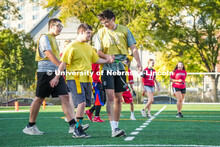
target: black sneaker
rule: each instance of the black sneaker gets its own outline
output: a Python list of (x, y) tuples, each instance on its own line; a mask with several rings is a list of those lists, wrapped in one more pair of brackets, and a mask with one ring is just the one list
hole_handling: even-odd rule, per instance
[(87, 134), (83, 131), (83, 130), (81, 126), (77, 128), (75, 126), (75, 129), (73, 133), (73, 136), (71, 137), (76, 138), (88, 138), (91, 136)]
[(180, 111), (179, 114), (180, 118), (183, 118), (183, 115)]

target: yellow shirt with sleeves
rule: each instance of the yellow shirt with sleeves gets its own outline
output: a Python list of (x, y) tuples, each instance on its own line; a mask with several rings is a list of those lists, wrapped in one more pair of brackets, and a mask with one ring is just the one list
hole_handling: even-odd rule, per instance
[[(74, 80), (75, 75), (69, 73), (83, 72), (85, 73), (87, 72), (91, 72), (92, 70), (92, 63), (96, 63), (99, 58), (98, 54), (95, 51), (92, 47), (92, 46), (87, 43), (83, 43), (75, 40), (66, 47), (64, 51), (62, 56), (61, 61), (66, 63), (67, 64), (66, 71), (66, 79), (69, 80)], [(91, 75), (84, 74), (80, 75), (79, 73), (79, 81), (83, 83), (91, 82), (90, 81)]]

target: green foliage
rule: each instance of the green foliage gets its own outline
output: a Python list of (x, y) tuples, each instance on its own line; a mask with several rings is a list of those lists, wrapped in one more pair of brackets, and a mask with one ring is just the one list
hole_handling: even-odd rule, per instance
[(5, 83), (6, 78), (9, 78), (10, 84), (11, 85), (15, 87), (18, 82), (21, 81), (33, 81), (34, 79), (34, 75), (36, 70), (35, 55), (33, 48), (35, 44), (29, 34), (25, 34), (24, 32), (19, 32), (13, 31), (9, 29), (4, 29), (0, 31), (0, 81), (1, 83)]

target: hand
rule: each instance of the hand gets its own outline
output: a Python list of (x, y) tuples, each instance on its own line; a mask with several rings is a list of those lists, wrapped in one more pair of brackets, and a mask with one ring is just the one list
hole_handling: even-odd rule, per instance
[(57, 76), (55, 76), (50, 82), (50, 86), (53, 88), (58, 85), (59, 81), (59, 77)]
[(108, 63), (113, 63), (115, 58), (115, 56), (113, 55), (107, 55), (106, 59)]
[(133, 97), (136, 98), (136, 93), (137, 92), (133, 91)]
[(138, 62), (137, 65), (137, 69), (140, 71), (142, 71), (142, 66), (140, 62)]

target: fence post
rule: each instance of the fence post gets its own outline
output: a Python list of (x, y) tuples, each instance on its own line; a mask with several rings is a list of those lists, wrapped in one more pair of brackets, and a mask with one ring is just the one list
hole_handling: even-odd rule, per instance
[(9, 90), (8, 85), (8, 78), (6, 78), (6, 97), (7, 101), (6, 106), (8, 106), (8, 94)]

